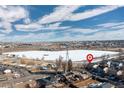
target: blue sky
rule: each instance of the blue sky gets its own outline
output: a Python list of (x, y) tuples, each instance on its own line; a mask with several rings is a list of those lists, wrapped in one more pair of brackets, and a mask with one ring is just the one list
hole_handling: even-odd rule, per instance
[(26, 6), (0, 6), (0, 41), (21, 41), (25, 42), (46, 41), (74, 41), (78, 40), (82, 41), (91, 40), (124, 40), (124, 35), (123, 37), (124, 29), (124, 8), (123, 6), (119, 6), (91, 5), (79, 6), (73, 5), (75, 6), (68, 5), (70, 6), (44, 5), (35, 5), (31, 6), (30, 5)]

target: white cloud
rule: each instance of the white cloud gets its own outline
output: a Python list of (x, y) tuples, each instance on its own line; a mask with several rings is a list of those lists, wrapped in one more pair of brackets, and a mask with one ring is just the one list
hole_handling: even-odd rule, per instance
[(5, 34), (0, 34), (0, 41), (3, 41), (6, 36)]
[[(76, 21), (83, 20), (89, 18), (109, 12), (116, 9), (120, 7), (123, 7), (121, 6), (103, 6), (99, 8), (94, 9), (79, 13), (72, 13), (76, 10), (82, 6), (70, 5), (68, 6), (59, 6), (54, 9), (52, 13), (49, 14), (44, 16), (37, 21), (35, 22), (31, 22), (30, 19), (26, 19), (25, 22), (25, 24), (19, 24), (15, 25), (16, 29), (20, 31), (33, 31), (48, 30), (56, 30), (67, 29), (71, 27), (69, 26), (60, 26), (60, 24), (64, 21)], [(79, 30), (77, 31), (81, 30), (80, 31), (82, 30), (86, 30), (86, 34), (87, 33), (89, 29), (77, 29)], [(84, 31), (82, 32), (85, 33)]]
[(8, 36), (4, 36), (1, 38), (0, 39), (0, 40), (5, 41), (11, 41), (9, 42), (14, 41), (18, 41), (19, 43), (19, 41), (23, 42), (27, 42), (40, 41), (46, 41), (50, 39), (55, 36), (55, 33), (52, 32), (46, 33), (45, 34), (43, 33), (34, 34), (36, 33), (30, 33), (23, 35), (18, 35)]
[[(69, 28), (62, 31), (64, 32), (60, 32), (60, 34), (63, 33), (64, 35), (64, 36), (56, 37), (54, 33), (54, 37), (55, 38), (48, 37), (50, 38), (46, 37), (48, 38), (44, 38), (49, 41), (49, 40), (52, 41), (65, 41), (69, 40), (67, 41), (78, 40), (83, 40), (81, 41), (86, 40), (117, 40), (124, 39), (123, 35), (124, 31), (124, 28), (119, 29), (114, 31), (115, 30), (111, 31), (107, 31), (110, 29), (107, 29), (105, 30), (106, 27), (111, 27), (109, 28), (113, 27), (117, 27), (116, 28), (121, 25), (122, 27), (123, 25), (124, 27), (123, 22), (118, 22), (114, 23), (107, 23), (101, 24), (100, 23), (99, 28), (91, 29), (93, 28)], [(47, 26), (46, 24), (46, 30), (48, 26), (50, 27), (49, 28), (55, 27), (59, 27), (61, 23), (54, 23), (56, 24), (52, 24), (49, 26), (49, 25)], [(44, 33), (42, 33), (40, 34), (38, 35), (39, 34), (34, 34), (37, 36), (35, 37), (40, 37), (40, 36), (41, 35), (42, 38), (42, 35), (46, 36), (48, 34)], [(73, 33), (74, 31), (75, 35), (74, 34), (72, 38), (71, 32), (72, 33)], [(33, 37), (34, 41), (36, 38)], [(53, 35), (54, 32), (52, 32)], [(101, 27), (102, 26), (104, 27)]]
[(94, 34), (90, 35), (86, 35), (80, 34), (76, 35), (75, 33), (75, 36), (72, 37), (72, 35), (68, 33), (64, 34), (64, 36), (62, 37), (58, 37), (51, 40), (54, 41), (77, 41), (80, 40), (81, 41), (92, 40), (90, 41), (95, 40), (124, 40), (124, 35), (123, 37), (124, 29), (122, 30), (113, 31), (107, 32), (109, 31), (103, 32), (98, 32)]
[(28, 14), (27, 12), (23, 7), (19, 6), (6, 6), (5, 8), (1, 7), (0, 8), (0, 19), (4, 21), (10, 22), (14, 22), (20, 19), (25, 18), (29, 15)]
[(98, 15), (102, 15), (101, 14), (109, 12), (114, 10), (120, 7), (121, 6), (102, 6), (102, 7), (90, 10), (86, 11), (82, 13), (75, 13), (71, 15), (73, 16), (70, 16), (68, 20), (75, 21), (82, 20), (93, 17)]
[(124, 32), (124, 28), (123, 30), (109, 31), (105, 31), (96, 33), (92, 35), (86, 36), (85, 37), (86, 41), (87, 39), (92, 40), (124, 40), (123, 34)]
[(118, 29), (119, 30), (124, 29), (124, 22), (110, 22), (112, 23), (107, 23), (96, 25), (101, 28), (102, 26), (102, 29), (109, 29), (114, 30)]
[(59, 6), (56, 8), (55, 9), (53, 12), (48, 15), (46, 15), (39, 20), (39, 23), (42, 24), (46, 24), (50, 23), (63, 21), (69, 19), (69, 18), (72, 13), (73, 12), (79, 8), (81, 6), (72, 5), (74, 6), (70, 5), (68, 6)]
[(19, 24), (15, 25), (16, 30), (23, 31), (28, 31), (26, 32), (30, 31), (34, 32), (35, 31), (48, 30), (61, 30), (71, 28), (68, 26), (60, 26), (61, 23), (56, 23), (52, 24), (42, 25), (38, 23), (32, 23), (28, 24)]
[(15, 25), (16, 30), (23, 31), (37, 31), (41, 30), (41, 29), (43, 26), (36, 23), (32, 23), (28, 24), (19, 24)]
[(119, 25), (124, 25), (124, 22), (113, 22), (109, 23), (105, 23), (97, 25), (98, 26), (106, 28), (110, 27), (121, 26)]
[[(7, 33), (9, 33), (13, 31), (12, 27), (16, 27), (14, 28), (18, 31), (23, 31), (32, 32), (46, 30), (63, 30), (64, 36), (62, 37), (56, 37), (54, 32), (44, 33), (34, 34), (36, 33), (31, 33), (24, 35), (18, 35), (8, 36), (0, 35), (0, 40), (9, 40), (13, 41), (18, 40), (16, 41), (35, 40), (66, 40), (105, 40), (110, 39), (108, 40), (115, 39), (124, 39), (123, 35), (124, 31), (123, 26), (124, 28), (124, 22), (106, 23), (98, 25), (97, 24), (97, 28), (93, 29), (89, 28), (71, 28), (71, 26), (62, 26), (62, 22), (65, 21), (77, 21), (82, 20), (106, 13), (114, 10), (120, 7), (121, 6), (103, 6), (99, 8), (94, 9), (79, 13), (74, 13), (74, 11), (78, 9), (81, 6), (72, 6), (68, 5), (70, 6), (60, 6), (56, 8), (55, 9), (52, 13), (49, 14), (44, 16), (37, 21), (33, 22), (31, 20), (29, 17), (28, 11), (23, 7), (19, 6), (0, 6), (0, 21), (1, 19), (0, 26), (0, 32)], [(23, 24), (17, 24), (13, 26), (13, 23), (21, 19), (25, 20)], [(119, 30), (114, 31), (101, 31), (103, 30), (107, 29), (105, 28), (117, 29)], [(76, 32), (81, 34), (75, 34), (72, 38), (71, 32)], [(90, 35), (83, 35), (86, 34), (92, 33), (95, 32), (94, 34)]]
[(30, 24), (31, 23), (31, 19), (29, 18), (25, 18), (24, 21), (25, 24)]
[(4, 33), (9, 33), (13, 31), (12, 27), (12, 23), (21, 19), (26, 19), (28, 17), (28, 13), (24, 7), (18, 6), (0, 6), (0, 20), (1, 20), (0, 24), (1, 26), (1, 30), (0, 31), (2, 31)]
[(50, 24), (43, 26), (45, 27), (41, 29), (43, 29), (56, 30), (62, 30), (71, 28), (71, 26), (60, 26), (61, 22), (56, 23)]
[(10, 33), (12, 30), (11, 25), (12, 27), (12, 24), (8, 22), (4, 21), (2, 22), (0, 22), (0, 32), (6, 33)]
[(53, 12), (48, 15), (43, 16), (39, 21), (39, 23), (44, 24), (56, 22), (69, 21), (77, 21), (82, 20), (93, 17), (99, 15), (104, 14), (102, 13), (106, 13), (114, 10), (120, 7), (123, 7), (121, 6), (113, 6), (115, 5), (111, 6), (110, 5), (108, 6), (103, 6), (99, 8), (94, 9), (83, 12), (77, 13), (72, 13), (80, 7), (81, 6), (77, 6), (73, 5), (74, 6), (60, 6), (56, 8)]
[(96, 29), (84, 28), (70, 28), (72, 29), (68, 29), (64, 32), (69, 32), (67, 33), (72, 32), (84, 34), (87, 34), (99, 31), (101, 29)]
[(121, 29), (119, 30), (124, 29), (124, 23), (123, 25), (119, 25), (111, 27), (113, 29)]
[[(123, 33), (124, 33), (124, 29), (120, 29), (122, 30), (110, 31), (101, 31), (90, 35), (78, 34), (73, 35), (73, 38), (71, 34), (72, 33), (62, 33), (65, 35), (63, 36), (60, 35), (59, 37), (57, 36), (56, 38), (56, 33), (52, 32), (44, 33), (36, 33), (38, 34), (34, 33), (31, 33), (23, 35), (16, 35), (10, 36), (0, 35), (0, 40), (5, 41), (3, 40), (8, 41), (26, 41), (30, 42), (31, 40), (31, 42), (36, 41), (70, 41), (79, 40), (83, 41), (88, 40), (124, 40)], [(88, 30), (89, 32), (87, 33), (90, 33), (90, 29)]]
[(62, 21), (69, 18), (65, 18), (69, 16), (68, 15), (73, 12), (81, 6), (74, 6), (68, 5), (70, 6), (59, 6), (55, 8), (53, 12), (48, 15), (46, 15), (42, 18), (40, 19), (36, 22), (31, 22), (30, 19), (26, 19), (25, 22), (25, 24), (19, 24), (15, 25), (15, 28), (20, 31), (30, 31), (34, 32), (32, 31), (48, 30), (59, 30), (71, 28), (68, 26), (60, 26), (61, 22), (59, 21)]

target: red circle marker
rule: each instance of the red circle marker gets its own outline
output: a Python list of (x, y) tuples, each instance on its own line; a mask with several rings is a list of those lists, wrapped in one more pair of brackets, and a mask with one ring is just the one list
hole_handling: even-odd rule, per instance
[(88, 54), (87, 56), (87, 60), (90, 64), (94, 58), (92, 54)]

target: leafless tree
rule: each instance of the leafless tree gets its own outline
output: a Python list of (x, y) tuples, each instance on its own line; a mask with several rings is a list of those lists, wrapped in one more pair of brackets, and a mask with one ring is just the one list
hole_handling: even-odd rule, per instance
[(62, 65), (62, 57), (60, 55), (58, 60), (57, 58), (56, 60), (55, 67), (54, 69), (57, 73), (60, 68), (61, 70)]
[(62, 62), (62, 68), (65, 73), (66, 70), (66, 62)]
[(58, 65), (60, 69), (62, 66), (62, 59), (63, 59), (60, 55), (59, 57), (57, 66)]
[(71, 71), (72, 69), (72, 60), (70, 58), (68, 61), (68, 71)]

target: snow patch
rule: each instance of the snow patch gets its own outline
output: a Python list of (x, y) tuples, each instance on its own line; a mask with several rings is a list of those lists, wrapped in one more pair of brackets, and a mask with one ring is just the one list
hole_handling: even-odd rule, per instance
[[(67, 51), (25, 51), (21, 52), (9, 52), (4, 54), (9, 54), (9, 55), (13, 54), (19, 56), (19, 57), (23, 57), (24, 56), (28, 58), (37, 59), (37, 58), (40, 59), (44, 58), (44, 60), (49, 60), (53, 61), (59, 58), (60, 56), (63, 57), (63, 60), (66, 60), (66, 55)], [(86, 60), (86, 59), (87, 54), (91, 54), (95, 57), (93, 58), (98, 57), (99, 57), (103, 55), (111, 55), (116, 54), (119, 52), (104, 51), (89, 50), (69, 50), (68, 52), (69, 56), (69, 60), (70, 59), (73, 61), (77, 61)]]

